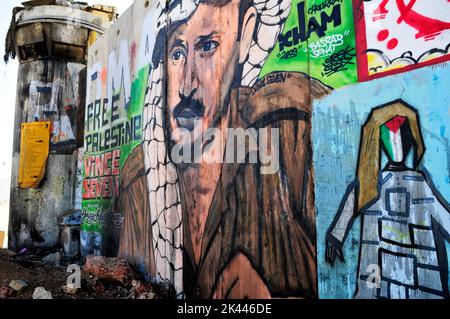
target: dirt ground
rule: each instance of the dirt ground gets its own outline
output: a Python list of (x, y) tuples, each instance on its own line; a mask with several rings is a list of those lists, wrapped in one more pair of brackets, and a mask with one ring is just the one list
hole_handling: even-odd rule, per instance
[[(22, 254), (0, 249), (0, 287), (8, 287), (12, 280), (23, 280), (29, 285), (19, 293), (16, 293), (8, 299), (31, 299), (35, 288), (42, 287), (52, 293), (53, 299), (121, 299), (138, 298), (138, 296), (131, 297), (132, 287), (122, 287), (116, 283), (103, 281), (94, 277), (86, 272), (82, 271), (82, 288), (78, 290), (76, 294), (68, 294), (63, 291), (63, 286), (67, 284), (67, 280), (71, 273), (66, 272), (67, 266), (71, 264), (78, 264), (81, 269), (84, 264), (84, 260), (71, 260), (62, 258), (59, 265), (46, 263), (42, 259), (48, 255), (57, 251), (41, 250), (28, 251)], [(159, 287), (154, 287), (153, 293), (155, 298), (164, 298), (165, 292)]]

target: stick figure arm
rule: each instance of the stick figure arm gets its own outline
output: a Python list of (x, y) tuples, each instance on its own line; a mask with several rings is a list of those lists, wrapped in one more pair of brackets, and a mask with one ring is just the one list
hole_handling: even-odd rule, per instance
[(351, 183), (348, 187), (340, 206), (337, 214), (334, 220), (327, 233), (326, 243), (326, 260), (331, 263), (333, 263), (336, 253), (342, 262), (344, 258), (342, 248), (348, 234), (348, 233), (352, 226), (356, 216), (355, 211), (355, 183)]
[(354, 216), (355, 192), (355, 186), (353, 182), (347, 189), (347, 191), (342, 201), (337, 214), (329, 231), (330, 234), (340, 242), (343, 243), (353, 223)]

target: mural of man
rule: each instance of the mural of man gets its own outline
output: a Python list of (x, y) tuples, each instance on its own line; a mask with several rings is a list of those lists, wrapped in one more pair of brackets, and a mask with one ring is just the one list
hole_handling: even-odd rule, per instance
[[(313, 298), (317, 296), (315, 218), (310, 140), (311, 99), (325, 95), (330, 91), (328, 87), (302, 73), (275, 72), (259, 79), (259, 72), (273, 47), (290, 9), (290, 0), (280, 2), (241, 0), (206, 0), (202, 1), (171, 1), (168, 6), (162, 4), (144, 113), (144, 148), (137, 148), (131, 156), (133, 163), (125, 164), (124, 172), (128, 169), (146, 173), (149, 197), (144, 204), (134, 202), (133, 207), (150, 206), (152, 245), (152, 267), (161, 279), (175, 283), (175, 289), (191, 298), (245, 298), (294, 297)], [(261, 174), (262, 163), (194, 163), (175, 164), (170, 155), (173, 145), (182, 142), (175, 133), (179, 128), (191, 132), (194, 141), (196, 132), (205, 133), (208, 128), (218, 128), (225, 133), (227, 128), (265, 128), (279, 130), (279, 151), (280, 169), (274, 174)], [(219, 158), (226, 155), (219, 139), (207, 140), (202, 143), (202, 151), (212, 148), (219, 150)], [(145, 162), (145, 170), (136, 169), (136, 158), (143, 158)], [(130, 233), (130, 228), (124, 227), (123, 237)]]

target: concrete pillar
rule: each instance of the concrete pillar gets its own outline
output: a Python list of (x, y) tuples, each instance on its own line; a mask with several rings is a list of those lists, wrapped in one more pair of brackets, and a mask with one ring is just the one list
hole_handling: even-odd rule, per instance
[[(59, 244), (59, 219), (66, 212), (75, 208), (77, 201), (76, 196), (81, 170), (78, 166), (78, 154), (83, 148), (84, 112), (86, 89), (86, 64), (88, 47), (105, 31), (113, 20), (117, 18), (115, 8), (103, 6), (92, 7), (81, 4), (72, 4), (64, 0), (26, 1), (23, 8), (18, 9), (12, 29), (15, 52), (20, 62), (18, 76), (14, 129), (13, 162), (11, 189), (9, 237), (9, 247), (15, 249), (23, 247), (53, 247)], [(18, 177), (20, 153), (21, 123), (35, 121), (52, 121), (52, 129), (50, 151), (45, 176), (39, 187), (34, 189), (19, 189)]]

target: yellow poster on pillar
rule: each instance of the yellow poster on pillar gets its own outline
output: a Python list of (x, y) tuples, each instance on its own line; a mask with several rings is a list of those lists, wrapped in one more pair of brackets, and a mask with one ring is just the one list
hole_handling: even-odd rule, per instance
[(0, 231), (0, 248), (1, 250), (4, 246), (5, 233), (4, 231)]
[(51, 126), (51, 122), (34, 122), (30, 123), (22, 123), (21, 128), (21, 144), (19, 170), (19, 188), (37, 188), (44, 177), (49, 151)]

